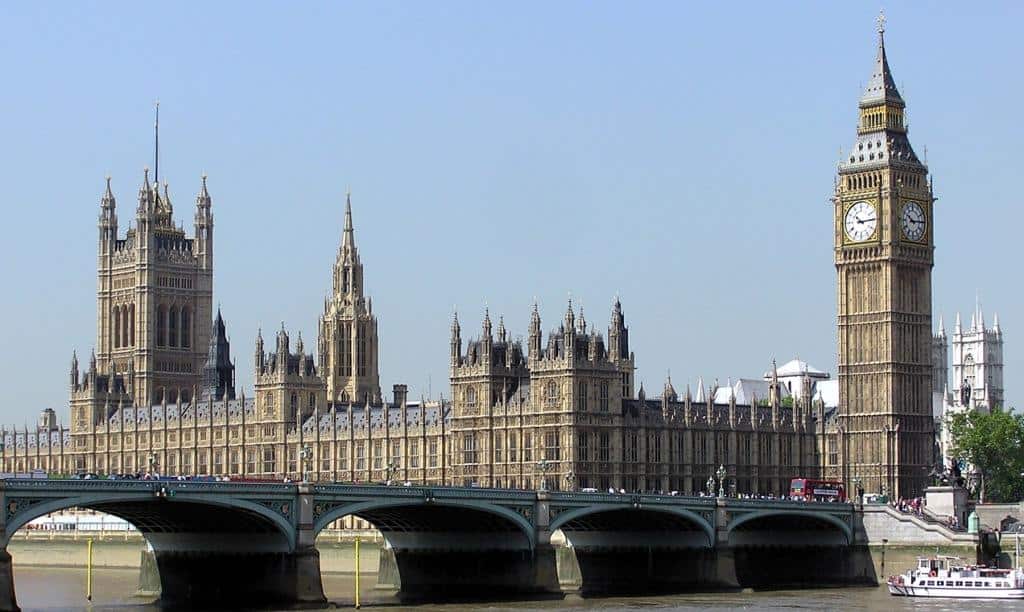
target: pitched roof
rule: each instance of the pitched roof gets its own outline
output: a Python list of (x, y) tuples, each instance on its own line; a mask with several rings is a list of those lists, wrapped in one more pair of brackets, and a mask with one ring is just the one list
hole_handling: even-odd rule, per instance
[(878, 50), (874, 70), (860, 101), (861, 107), (870, 106), (886, 102), (905, 103), (898, 91), (887, 60), (884, 42), (884, 28), (880, 26), (878, 33)]

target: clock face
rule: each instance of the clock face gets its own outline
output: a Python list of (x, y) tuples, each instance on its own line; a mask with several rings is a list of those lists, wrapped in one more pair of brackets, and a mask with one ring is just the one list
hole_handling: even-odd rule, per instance
[(877, 224), (877, 216), (875, 208), (872, 204), (866, 201), (861, 201), (854, 204), (848, 211), (845, 218), (845, 230), (848, 237), (855, 241), (864, 241), (874, 235)]
[(904, 236), (909, 239), (915, 241), (919, 241), (924, 237), (927, 225), (926, 217), (922, 208), (918, 203), (910, 201), (904, 203), (901, 214), (901, 226)]

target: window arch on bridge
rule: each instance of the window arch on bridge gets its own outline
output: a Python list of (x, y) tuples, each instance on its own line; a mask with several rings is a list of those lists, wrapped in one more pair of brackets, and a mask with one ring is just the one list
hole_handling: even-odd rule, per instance
[[(798, 544), (802, 542), (808, 545), (821, 544), (848, 545), (853, 543), (853, 534), (851, 526), (840, 517), (828, 512), (816, 512), (812, 510), (776, 510), (772, 509), (752, 512), (738, 517), (729, 523), (728, 528), (729, 540), (731, 544), (765, 544), (765, 539), (756, 537), (759, 532), (769, 533), (774, 537), (785, 537), (789, 534), (798, 539), (792, 543)], [(828, 532), (840, 536), (839, 538), (827, 538)], [(738, 533), (745, 532), (746, 537), (738, 537)]]
[[(625, 507), (621, 504), (601, 504), (563, 511), (550, 522), (549, 529), (553, 532), (560, 529), (564, 532), (581, 531), (614, 531), (631, 532), (640, 531), (663, 532), (698, 532), (701, 536), (696, 539), (687, 539), (691, 543), (698, 543), (702, 547), (712, 547), (714, 543), (714, 526), (703, 517), (689, 509), (667, 506), (645, 505), (638, 507)], [(642, 515), (647, 515), (645, 520), (638, 520)]]
[[(508, 534), (513, 536), (512, 542), (521, 537), (519, 545), (514, 547), (532, 550), (536, 544), (536, 537), (533, 525), (522, 515), (505, 507), (481, 502), (446, 500), (432, 500), (403, 499), (390, 501), (355, 501), (336, 506), (320, 513), (314, 507), (314, 533), (319, 534), (326, 526), (343, 517), (352, 515), (371, 523), (386, 536), (407, 533), (479, 534), (483, 533)], [(331, 502), (320, 501), (317, 505), (324, 508)]]

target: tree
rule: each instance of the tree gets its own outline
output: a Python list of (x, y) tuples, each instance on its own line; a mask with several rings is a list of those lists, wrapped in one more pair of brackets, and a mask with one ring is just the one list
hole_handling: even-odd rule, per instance
[(988, 413), (973, 411), (952, 414), (947, 421), (952, 444), (951, 451), (954, 457), (963, 459), (970, 465), (969, 469), (978, 470), (981, 474), (982, 480), (978, 485), (986, 501), (997, 502), (1015, 502), (1024, 498), (1024, 438), (1024, 415), (995, 409)]

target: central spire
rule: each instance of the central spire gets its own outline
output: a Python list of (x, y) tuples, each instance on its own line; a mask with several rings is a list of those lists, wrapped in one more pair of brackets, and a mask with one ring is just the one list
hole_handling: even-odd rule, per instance
[(341, 247), (343, 251), (347, 248), (354, 248), (354, 231), (352, 219), (351, 202), (351, 191), (347, 189), (346, 196), (346, 201), (344, 217), (343, 235)]
[(154, 161), (154, 178), (155, 184), (159, 185), (159, 103), (158, 99), (155, 103), (155, 138)]

